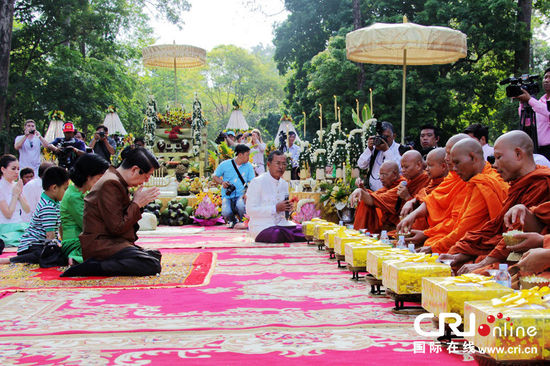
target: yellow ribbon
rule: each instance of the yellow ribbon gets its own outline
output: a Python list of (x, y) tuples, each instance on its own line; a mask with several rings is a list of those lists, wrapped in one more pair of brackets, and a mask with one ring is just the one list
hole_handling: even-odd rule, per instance
[(536, 285), (535, 287), (528, 289), (518, 291), (500, 298), (491, 299), (493, 306), (498, 306), (517, 307), (527, 305), (542, 305), (549, 301), (550, 299), (543, 299), (544, 296), (550, 293), (550, 288), (546, 286), (539, 289)]
[[(411, 254), (404, 257), (396, 260), (394, 263), (405, 262), (426, 263), (435, 263), (437, 259), (437, 256), (433, 256), (421, 253), (413, 254), (411, 253)], [(402, 254), (410, 253), (410, 252), (406, 251)]]
[(476, 274), (468, 273), (470, 274), (466, 274), (459, 276), (449, 278), (444, 282), (448, 283), (461, 284), (477, 284), (485, 286), (490, 285), (496, 283), (492, 279), (492, 277), (488, 277)]

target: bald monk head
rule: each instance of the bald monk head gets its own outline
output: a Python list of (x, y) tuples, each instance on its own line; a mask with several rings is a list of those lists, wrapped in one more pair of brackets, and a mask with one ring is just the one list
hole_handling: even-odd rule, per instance
[(534, 146), (532, 140), (525, 132), (519, 130), (515, 130), (504, 134), (497, 139), (494, 146), (494, 150), (495, 162), (494, 166), (498, 172), (505, 181), (512, 181), (524, 176), (536, 169), (536, 166), (533, 157)]
[(389, 189), (395, 186), (395, 182), (399, 179), (400, 174), (399, 173), (399, 167), (397, 163), (393, 161), (387, 161), (382, 164), (380, 168), (380, 172), (379, 173), (381, 182), (383, 186)]
[(435, 179), (445, 177), (448, 173), (448, 167), (445, 161), (445, 156), (446, 154), (445, 149), (440, 147), (441, 148), (436, 148), (432, 150), (427, 154), (426, 161), (426, 171), (431, 179)]
[(456, 143), (464, 139), (471, 138), (468, 134), (460, 133), (451, 137), (450, 137), (445, 146), (445, 149), (446, 153), (445, 160), (448, 166), (449, 171), (453, 170), (451, 156), (451, 150)]
[(453, 166), (453, 168), (461, 179), (467, 182), (474, 176), (482, 172), (485, 165), (483, 150), (481, 144), (476, 139), (471, 138), (467, 139), (463, 139), (454, 144), (453, 148), (451, 150), (451, 159)]
[(423, 172), (424, 168), (424, 163), (421, 155), (418, 151), (414, 150), (410, 150), (403, 154), (401, 160), (401, 166), (402, 174), (408, 181), (413, 179)]

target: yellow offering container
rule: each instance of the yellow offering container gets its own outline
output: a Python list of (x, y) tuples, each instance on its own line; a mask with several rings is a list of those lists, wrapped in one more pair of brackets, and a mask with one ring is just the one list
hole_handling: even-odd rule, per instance
[[(474, 330), (474, 335), (464, 337), (478, 347), (483, 347), (490, 356), (497, 360), (515, 360), (519, 361), (534, 360), (550, 360), (550, 303), (540, 302), (536, 304), (527, 303), (519, 305), (494, 304), (500, 299), (494, 299), (490, 301), (469, 301), (464, 304), (465, 317), (464, 330)], [(470, 314), (475, 314), (475, 323), (470, 323)], [(516, 292), (508, 297), (516, 298), (521, 295)], [(484, 327), (484, 333), (479, 327)], [(489, 323), (490, 316), (493, 321)]]
[(315, 240), (324, 240), (324, 233), (329, 230), (331, 230), (337, 227), (338, 227), (338, 225), (330, 222), (325, 222), (327, 223), (316, 224), (314, 228), (313, 236)]
[(315, 218), (310, 221), (303, 222), (302, 225), (302, 230), (304, 234), (304, 235), (312, 237), (314, 233), (315, 225), (323, 223), (327, 223), (327, 221), (321, 219)]
[(370, 250), (386, 250), (392, 247), (377, 241), (364, 240), (356, 243), (346, 243), (344, 253), (345, 251), (345, 260), (350, 266), (355, 267), (366, 267), (366, 262), (367, 252)]
[(367, 251), (367, 272), (369, 273), (377, 279), (382, 279), (382, 264), (384, 260), (389, 259), (397, 260), (405, 257), (406, 256), (411, 256), (414, 254), (404, 249), (392, 248), (389, 249), (381, 250), (371, 250)]
[(338, 226), (337, 228), (330, 230), (326, 231), (324, 235), (324, 239), (325, 245), (328, 248), (334, 248), (335, 240), (336, 236), (341, 235), (346, 231), (346, 228), (342, 226)]
[(384, 261), (382, 265), (382, 280), (384, 286), (398, 294), (414, 294), (422, 292), (422, 278), (426, 277), (443, 276), (451, 276), (451, 267), (447, 264), (431, 262), (400, 262)]
[(338, 236), (335, 238), (335, 242), (334, 249), (336, 254), (341, 255), (345, 255), (345, 246), (346, 244), (363, 242), (365, 240), (365, 236), (360, 234), (357, 236), (348, 236), (344, 237)]
[(437, 316), (442, 313), (456, 313), (464, 316), (464, 303), (467, 301), (486, 300), (510, 294), (513, 290), (507, 287), (492, 281), (490, 277), (472, 274), (468, 274), (462, 276), (454, 277), (422, 278), (422, 307)]

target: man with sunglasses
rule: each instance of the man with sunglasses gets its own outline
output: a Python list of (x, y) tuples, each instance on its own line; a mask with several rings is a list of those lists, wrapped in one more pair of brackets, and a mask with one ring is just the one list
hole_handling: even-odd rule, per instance
[(26, 168), (32, 168), (35, 176), (38, 176), (38, 169), (40, 165), (40, 146), (48, 147), (49, 143), (41, 135), (36, 129), (35, 121), (30, 119), (25, 122), (24, 135), (17, 136), (14, 144), (14, 148), (19, 151), (19, 163), (21, 169)]

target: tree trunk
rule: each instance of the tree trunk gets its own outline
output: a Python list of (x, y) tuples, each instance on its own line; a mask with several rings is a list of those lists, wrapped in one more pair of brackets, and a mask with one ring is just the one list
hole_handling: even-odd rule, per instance
[[(353, 29), (356, 30), (361, 28), (361, 17), (360, 4), (360, 0), (353, 0)], [(364, 65), (361, 63), (357, 63), (360, 70), (357, 80), (357, 90), (359, 91), (363, 90), (365, 79), (365, 74)]]
[[(15, 0), (0, 0), (0, 131), (7, 131), (9, 127), (7, 121), (8, 121), (7, 108), (8, 106), (7, 93), (9, 78), (10, 54), (13, 23), (14, 5)], [(4, 148), (4, 152), (8, 152), (8, 145), (7, 141), (2, 141)]]
[(524, 74), (529, 72), (530, 68), (531, 27), (532, 0), (518, 0), (518, 16), (517, 18), (519, 23), (524, 23), (527, 31), (529, 34), (528, 38), (522, 41), (521, 48), (515, 52), (514, 72)]

